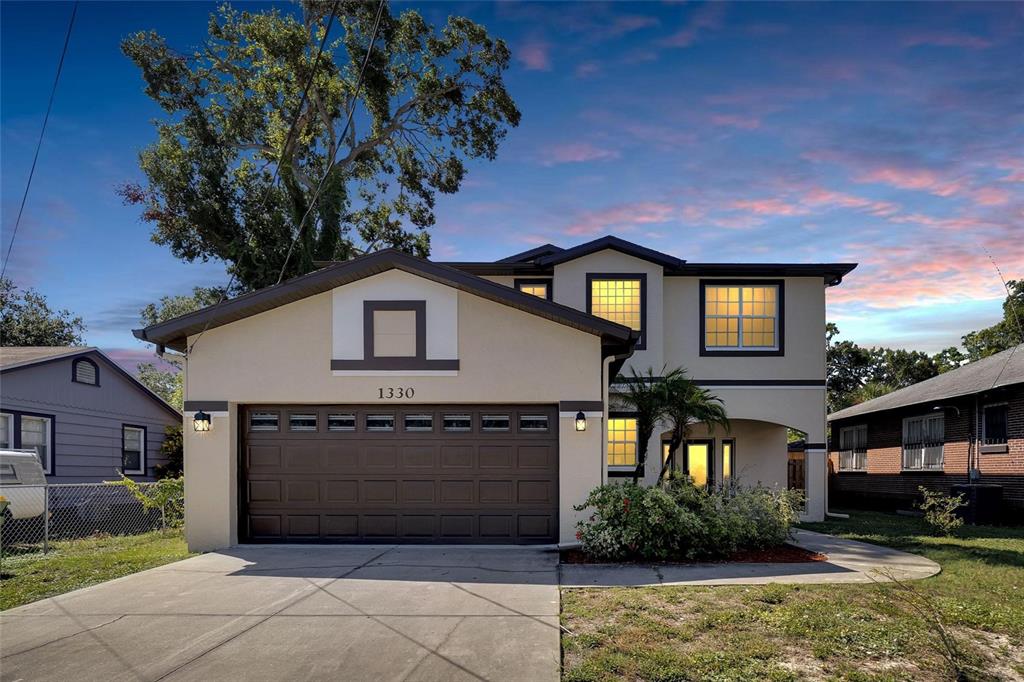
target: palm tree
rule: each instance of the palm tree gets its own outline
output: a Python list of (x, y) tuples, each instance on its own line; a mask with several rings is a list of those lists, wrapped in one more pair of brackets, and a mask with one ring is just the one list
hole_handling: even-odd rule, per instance
[(636, 483), (644, 471), (648, 448), (656, 423), (666, 415), (666, 393), (665, 388), (668, 383), (673, 382), (681, 375), (679, 369), (666, 372), (664, 367), (661, 377), (655, 375), (651, 368), (639, 373), (635, 368), (631, 368), (631, 376), (627, 378), (620, 376), (618, 380), (625, 383), (625, 390), (615, 396), (618, 406), (623, 410), (635, 413), (636, 417), (638, 442), (637, 462), (632, 481)]
[(709, 434), (713, 434), (716, 427), (721, 427), (728, 431), (731, 426), (722, 400), (694, 382), (682, 371), (677, 371), (673, 377), (665, 381), (662, 387), (664, 394), (664, 408), (663, 415), (671, 422), (672, 427), (669, 445), (670, 455), (663, 465), (660, 478), (664, 477), (669, 467), (675, 468), (677, 450), (688, 437), (691, 423), (704, 423), (707, 427)]

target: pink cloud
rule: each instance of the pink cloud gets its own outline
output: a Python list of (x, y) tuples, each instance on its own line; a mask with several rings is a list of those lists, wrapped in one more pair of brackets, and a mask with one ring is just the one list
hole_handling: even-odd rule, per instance
[(568, 163), (581, 163), (595, 161), (600, 161), (618, 158), (620, 154), (614, 150), (603, 148), (585, 142), (583, 143), (570, 143), (546, 147), (543, 151), (541, 163), (545, 166), (551, 166)]
[(614, 38), (649, 27), (657, 26), (660, 22), (656, 17), (640, 15), (623, 15), (615, 17), (611, 24), (604, 32), (603, 36)]
[(803, 215), (809, 213), (809, 209), (805, 207), (783, 201), (779, 199), (769, 198), (768, 199), (748, 200), (737, 200), (730, 203), (730, 208), (745, 211), (759, 215), (784, 216), (788, 216)]
[(515, 56), (524, 66), (527, 70), (548, 71), (551, 69), (550, 53), (550, 45), (544, 41), (536, 40), (532, 40), (520, 46)]
[(966, 183), (960, 179), (955, 180), (943, 177), (934, 171), (927, 169), (904, 168), (893, 166), (886, 166), (864, 172), (855, 177), (855, 181), (863, 183), (883, 184), (902, 189), (925, 191), (938, 196), (951, 196), (965, 189)]
[(872, 214), (880, 216), (890, 216), (898, 212), (899, 206), (891, 202), (872, 200), (867, 198), (821, 188), (813, 188), (807, 192), (801, 202), (814, 206), (820, 206), (824, 205), (855, 209), (862, 209)]
[(971, 193), (971, 197), (975, 203), (985, 206), (995, 206), (1008, 203), (1012, 197), (1012, 193), (1005, 189), (994, 187), (984, 187)]
[(585, 61), (577, 65), (575, 69), (575, 75), (579, 78), (588, 78), (598, 74), (601, 70), (601, 66), (599, 62), (593, 61)]
[(674, 207), (670, 204), (658, 202), (636, 202), (611, 206), (593, 211), (587, 211), (579, 215), (564, 231), (565, 235), (575, 236), (590, 235), (615, 230), (628, 231), (635, 230), (638, 226), (665, 223), (672, 219), (675, 213)]
[(991, 46), (991, 42), (979, 36), (954, 32), (932, 32), (930, 33), (919, 33), (910, 36), (903, 41), (904, 46), (908, 47), (925, 46), (950, 47), (957, 47), (973, 49), (984, 49)]
[(710, 117), (711, 124), (718, 126), (731, 127), (747, 130), (751, 130), (759, 128), (761, 124), (760, 118), (752, 117), (747, 117), (735, 115), (721, 114), (715, 114)]
[(716, 30), (722, 26), (725, 9), (725, 3), (711, 2), (700, 6), (691, 12), (684, 25), (680, 30), (663, 39), (659, 43), (662, 47), (683, 48), (688, 47), (695, 43), (702, 34), (708, 31)]

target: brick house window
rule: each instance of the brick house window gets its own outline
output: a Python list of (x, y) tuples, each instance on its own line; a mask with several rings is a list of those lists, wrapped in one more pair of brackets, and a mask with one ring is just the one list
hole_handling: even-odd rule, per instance
[(839, 449), (839, 471), (865, 471), (867, 466), (867, 424), (840, 428), (839, 438), (840, 442)]
[(1007, 403), (984, 405), (982, 412), (982, 424), (981, 441), (983, 453), (1003, 453), (1008, 451), (1008, 407)]
[(902, 443), (903, 461), (902, 465), (904, 470), (942, 470), (943, 466), (944, 432), (944, 415), (938, 414), (904, 419)]

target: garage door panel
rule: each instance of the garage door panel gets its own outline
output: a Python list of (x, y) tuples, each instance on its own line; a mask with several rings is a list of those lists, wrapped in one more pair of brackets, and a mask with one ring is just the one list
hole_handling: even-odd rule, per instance
[[(262, 406), (256, 411), (275, 410), (282, 414), (317, 414), (316, 428), (294, 433), (283, 418), (280, 431), (247, 431), (244, 435), (242, 473), (245, 483), (242, 535), (256, 542), (379, 542), (532, 543), (557, 541), (558, 509), (557, 411), (555, 407), (429, 406), (396, 409), (378, 406)], [(546, 414), (551, 432), (520, 431), (520, 414)], [(394, 414), (393, 431), (368, 431), (368, 416)], [(484, 431), (482, 416), (488, 414), (488, 425), (506, 423), (494, 416), (508, 415), (507, 431)], [(432, 415), (432, 431), (422, 430), (426, 420), (419, 415)], [(352, 415), (346, 419), (329, 419), (330, 415)]]

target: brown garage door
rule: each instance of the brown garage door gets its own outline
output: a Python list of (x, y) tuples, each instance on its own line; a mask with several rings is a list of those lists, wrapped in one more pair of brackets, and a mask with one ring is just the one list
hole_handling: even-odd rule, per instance
[(249, 406), (243, 410), (243, 439), (241, 534), (247, 541), (268, 542), (552, 543), (558, 537), (558, 414), (555, 406), (339, 406)]

